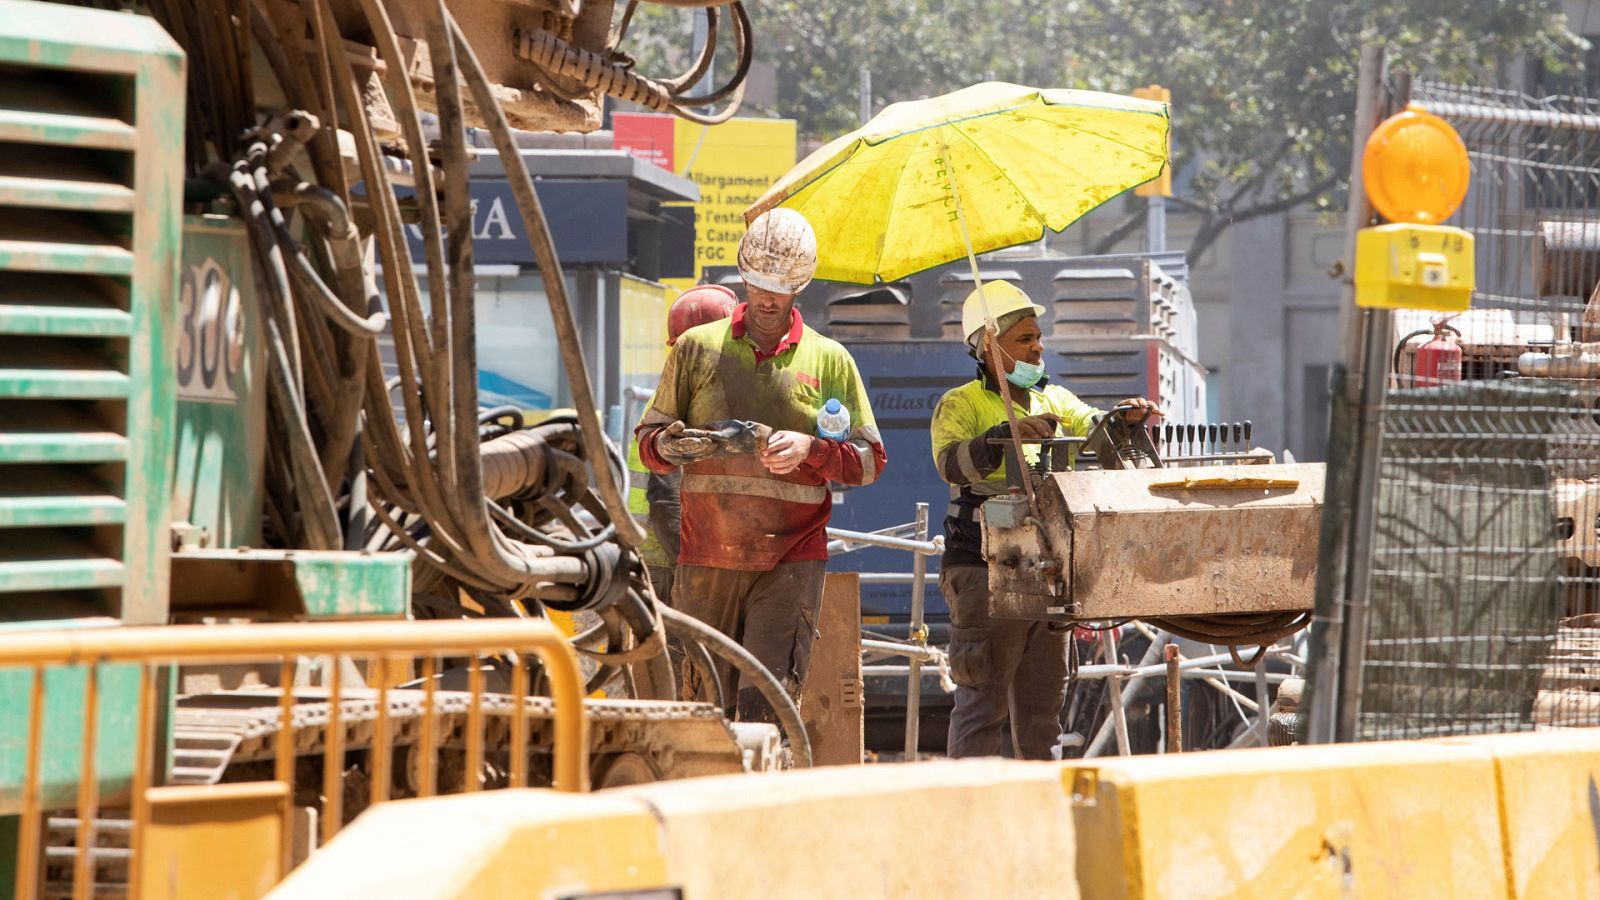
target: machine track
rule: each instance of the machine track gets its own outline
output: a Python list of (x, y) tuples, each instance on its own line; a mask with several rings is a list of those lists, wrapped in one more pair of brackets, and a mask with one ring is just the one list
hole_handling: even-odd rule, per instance
[[(596, 788), (606, 786), (611, 761), (625, 754), (642, 759), (660, 779), (772, 769), (778, 761), (778, 739), (775, 727), (727, 723), (714, 705), (698, 703), (602, 699), (586, 701)], [(179, 700), (174, 721), (174, 756), (170, 783), (203, 785), (256, 777), (260, 764), (272, 765), (281, 718), (280, 694), (275, 688), (204, 693)], [(420, 745), (428, 695), (420, 689), (389, 689), (387, 696), (391, 746), (407, 754), (395, 795), (402, 795), (416, 763), (415, 751)], [(327, 745), (331, 707), (325, 690), (297, 688), (291, 713), (296, 757), (320, 761)], [(346, 754), (371, 751), (379, 714), (377, 689), (346, 690), (339, 704), (338, 721)], [(464, 752), (472, 695), (464, 691), (437, 690), (433, 698), (437, 745), (443, 755)], [(515, 704), (509, 695), (484, 693), (482, 700), (485, 758), (490, 761), (509, 753)], [(554, 736), (554, 703), (547, 697), (527, 697), (522, 710), (529, 723), (529, 746), (535, 757), (530, 779), (549, 778), (536, 760), (548, 755)], [(637, 762), (630, 762), (630, 777), (637, 777)]]

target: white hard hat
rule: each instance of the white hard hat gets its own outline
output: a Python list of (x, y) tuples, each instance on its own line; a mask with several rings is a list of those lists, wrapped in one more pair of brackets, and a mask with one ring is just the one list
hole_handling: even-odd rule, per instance
[(1005, 315), (1029, 309), (1035, 317), (1045, 314), (1045, 308), (1033, 303), (1026, 293), (1009, 281), (982, 282), (983, 300), (980, 300), (979, 290), (975, 288), (965, 299), (962, 309), (962, 331), (967, 344), (972, 345), (977, 335), (985, 326), (984, 300), (987, 300), (988, 312), (998, 323)]
[(764, 212), (751, 223), (739, 246), (738, 266), (745, 283), (761, 289), (782, 294), (797, 294), (810, 283), (817, 267), (817, 240), (811, 225), (801, 213), (787, 208), (776, 208)]

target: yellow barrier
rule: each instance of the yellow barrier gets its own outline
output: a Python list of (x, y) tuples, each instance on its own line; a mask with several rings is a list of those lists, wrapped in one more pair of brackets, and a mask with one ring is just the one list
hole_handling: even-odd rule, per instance
[[(681, 890), (684, 897), (1063, 897), (1107, 898), (1448, 897), (1559, 898), (1600, 896), (1600, 729), (1522, 735), (1138, 757), (1060, 765), (992, 760), (828, 769), (768, 776), (728, 776), (637, 787), (581, 797), (525, 792), (392, 803), (367, 814), (280, 886), (274, 897), (387, 896), (446, 898), (501, 894), (545, 898), (580, 897), (603, 892)], [(426, 853), (395, 855), (396, 846), (426, 846)]]
[(1117, 759), (1063, 768), (1063, 781), (1074, 794), (1079, 855), (1078, 882), (1085, 898), (1142, 898), (1415, 897), (1506, 896), (1494, 763), (1488, 752), (1474, 747), (1398, 742), (1392, 743), (1231, 751)]
[[(135, 627), (8, 634), (0, 638), (0, 668), (33, 667), (28, 736), (15, 885), (19, 899), (38, 896), (42, 833), (40, 750), (46, 700), (46, 668), (82, 665), (86, 679), (83, 706), (82, 762), (76, 812), (78, 852), (73, 882), (75, 897), (88, 897), (93, 881), (93, 855), (80, 849), (93, 846), (94, 819), (98, 811), (95, 769), (99, 663), (135, 663), (140, 672), (132, 810), (130, 894), (141, 889), (139, 844), (148, 819), (158, 665), (279, 660), (281, 685), (292, 685), (296, 657), (329, 655), (383, 659), (396, 654), (423, 655), (427, 714), (423, 720), (423, 757), (431, 761), (434, 744), (433, 668), (438, 655), (481, 655), (487, 651), (537, 652), (545, 662), (555, 702), (554, 775), (557, 790), (588, 791), (588, 727), (582, 703), (583, 684), (574, 653), (560, 632), (542, 619), (427, 622), (340, 622), (266, 625)], [(330, 703), (326, 747), (324, 836), (329, 839), (341, 826), (343, 756), (338, 719), (341, 703)], [(390, 742), (387, 680), (378, 679), (371, 802), (388, 800)], [(292, 718), (293, 690), (283, 690), (274, 775), (293, 797), (295, 748)], [(480, 771), (483, 757), (482, 668), (473, 665), (469, 678), (472, 693), (467, 736), (467, 773)], [(511, 716), (511, 784), (519, 788), (527, 783), (528, 727), (526, 716)], [(290, 864), (293, 805), (283, 802), (279, 874), (287, 873)], [(527, 669), (518, 665), (513, 674), (514, 709), (522, 707), (527, 691)], [(342, 697), (337, 660), (330, 668), (329, 696)], [(432, 791), (432, 765), (424, 766), (424, 794)], [(468, 777), (465, 786), (474, 791), (477, 779)]]
[[(679, 889), (682, 897), (849, 898), (898, 897), (1076, 897), (1072, 814), (1055, 765), (987, 760), (864, 767), (835, 767), (770, 775), (740, 775), (661, 783), (570, 798), (534, 790), (392, 803), (367, 813), (278, 887), (273, 898), (379, 897), (442, 898), (500, 896), (559, 899), (611, 892)], [(395, 847), (417, 847), (421, 852), (396, 854)]]
[(1511, 885), (1509, 896), (1519, 898), (1600, 898), (1600, 728), (1443, 740), (1439, 743), (1462, 744), (1491, 753), (1497, 770), (1505, 852), (1506, 877)]

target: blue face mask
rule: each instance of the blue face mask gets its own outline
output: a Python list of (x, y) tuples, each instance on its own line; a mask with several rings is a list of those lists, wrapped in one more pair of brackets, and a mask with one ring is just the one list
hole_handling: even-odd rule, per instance
[(1006, 376), (1008, 381), (1017, 387), (1024, 389), (1029, 389), (1039, 382), (1045, 375), (1045, 368), (1041, 365), (1013, 359), (1013, 368)]

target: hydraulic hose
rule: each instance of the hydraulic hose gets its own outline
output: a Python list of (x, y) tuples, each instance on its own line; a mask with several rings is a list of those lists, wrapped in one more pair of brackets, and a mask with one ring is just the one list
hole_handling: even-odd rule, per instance
[[(490, 125), (489, 130), (502, 159), (542, 277), (562, 355), (565, 371), (587, 450), (592, 459), (605, 453), (605, 438), (598, 415), (560, 265), (544, 213), (519, 150), (488, 79), (460, 29), (446, 12), (440, 11), (449, 21), (466, 78), (477, 106)], [(618, 539), (627, 547), (636, 548), (644, 543), (646, 535), (628, 512), (624, 495), (609, 467), (598, 468), (596, 482), (606, 510), (617, 530)]]
[[(782, 729), (789, 738), (797, 767), (811, 767), (812, 753), (808, 735), (794, 701), (774, 675), (743, 647), (717, 630), (699, 620), (671, 608), (662, 606), (660, 612), (670, 630), (699, 642), (710, 652), (732, 665), (757, 688), (779, 718)], [(718, 677), (713, 670), (709, 677)]]

